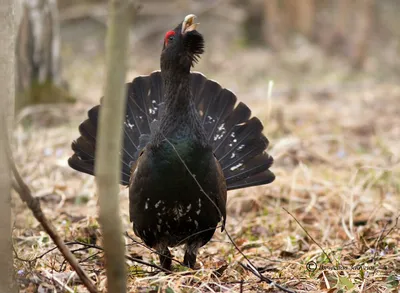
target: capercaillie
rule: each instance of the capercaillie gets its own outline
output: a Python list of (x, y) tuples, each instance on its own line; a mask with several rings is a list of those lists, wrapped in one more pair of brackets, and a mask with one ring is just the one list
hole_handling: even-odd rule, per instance
[[(204, 38), (196, 29), (195, 15), (189, 15), (174, 29), (166, 33), (160, 59), (161, 71), (156, 71), (147, 76), (139, 76), (127, 85), (126, 113), (123, 128), (124, 138), (121, 153), (122, 166), (121, 173), (121, 185), (129, 185), (129, 199), (130, 217), (135, 234), (143, 240), (146, 245), (159, 251), (161, 265), (166, 269), (171, 270), (171, 255), (168, 247), (185, 245), (184, 265), (195, 267), (197, 251), (211, 239), (219, 222), (225, 223), (227, 190), (235, 189), (271, 183), (275, 177), (269, 169), (273, 161), (272, 157), (265, 152), (269, 142), (262, 132), (263, 126), (259, 119), (251, 116), (251, 111), (243, 102), (237, 102), (236, 96), (230, 91), (221, 87), (217, 82), (208, 79), (200, 73), (190, 71), (204, 50)], [(72, 143), (73, 154), (68, 161), (70, 166), (76, 170), (94, 175), (95, 150), (98, 120), (101, 104), (89, 109), (88, 118), (79, 127), (80, 137)]]

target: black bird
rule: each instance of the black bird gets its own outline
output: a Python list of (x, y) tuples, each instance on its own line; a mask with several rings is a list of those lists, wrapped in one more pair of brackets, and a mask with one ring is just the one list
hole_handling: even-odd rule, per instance
[[(148, 246), (156, 249), (160, 255), (160, 261), (163, 267), (170, 270), (171, 266), (171, 255), (168, 248), (185, 244), (184, 264), (192, 268), (195, 266), (197, 251), (211, 239), (219, 222), (223, 221), (222, 230), (226, 219), (226, 198), (228, 190), (271, 183), (275, 177), (269, 169), (274, 159), (265, 152), (269, 140), (262, 134), (263, 126), (259, 119), (251, 116), (251, 110), (244, 104), (239, 102), (233, 93), (201, 74), (189, 71), (203, 53), (204, 43), (202, 35), (196, 30), (195, 15), (189, 15), (175, 29), (166, 33), (160, 61), (161, 71), (154, 72), (148, 76), (139, 76), (127, 85), (126, 114), (124, 124), (124, 141), (121, 153), (122, 160), (121, 185), (129, 185), (130, 219), (133, 223), (133, 230)], [(95, 147), (99, 112), (101, 108), (99, 104), (87, 112), (89, 117), (79, 126), (81, 136), (72, 143), (73, 155), (68, 161), (70, 166), (76, 170), (94, 175)]]

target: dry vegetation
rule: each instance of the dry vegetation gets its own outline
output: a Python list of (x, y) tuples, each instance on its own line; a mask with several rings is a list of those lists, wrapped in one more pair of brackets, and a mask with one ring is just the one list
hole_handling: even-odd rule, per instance
[[(227, 229), (240, 249), (265, 275), (284, 286), (298, 292), (391, 292), (399, 291), (400, 273), (400, 219), (400, 86), (390, 82), (393, 76), (383, 81), (376, 77), (377, 61), (371, 57), (364, 73), (353, 74), (344, 60), (326, 56), (311, 45), (303, 42), (277, 55), (263, 49), (244, 49), (236, 44), (222, 47), (220, 40), (211, 37), (206, 55), (196, 69), (202, 71), (228, 88), (232, 88), (264, 123), (265, 133), (270, 140), (270, 152), (275, 157), (274, 171), (278, 178), (270, 185), (229, 193)], [(20, 114), (15, 139), (14, 156), (24, 178), (40, 201), (45, 212), (100, 289), (105, 289), (105, 275), (98, 224), (94, 177), (73, 171), (67, 165), (71, 141), (77, 137), (77, 127), (89, 107), (98, 102), (102, 89), (103, 71), (102, 56), (97, 43), (86, 37), (82, 55), (75, 55), (74, 46), (64, 48), (65, 70), (71, 88), (81, 101), (73, 106), (42, 106), (28, 109)], [(191, 271), (176, 263), (174, 274), (156, 273), (153, 268), (127, 260), (129, 274), (128, 287), (130, 292), (279, 292), (245, 270), (239, 263), (247, 263), (230, 242), (225, 233), (217, 231), (211, 242), (201, 249), (198, 259), (200, 270)], [(19, 284), (22, 292), (87, 292), (26, 207), (14, 195), (14, 245)], [(120, 199), (123, 225), (130, 237), (126, 237), (127, 255), (158, 264), (158, 256), (145, 247), (134, 235), (129, 222), (127, 190), (121, 189)], [(134, 68), (129, 77), (147, 73), (157, 68), (160, 43), (157, 39), (152, 45), (155, 49), (148, 51), (149, 44), (137, 45), (132, 53)], [(265, 98), (270, 78), (277, 81), (270, 103)], [(315, 271), (307, 270), (308, 262), (315, 262), (318, 267)], [(173, 252), (176, 259), (182, 259), (183, 253), (177, 248)], [(343, 84), (346, 80), (355, 81), (350, 87)], [(270, 105), (272, 115), (268, 118), (267, 109)], [(342, 266), (342, 270), (334, 270), (334, 266)]]

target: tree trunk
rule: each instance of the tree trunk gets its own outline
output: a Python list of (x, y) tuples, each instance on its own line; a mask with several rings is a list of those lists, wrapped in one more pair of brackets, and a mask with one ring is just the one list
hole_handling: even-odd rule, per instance
[(340, 37), (344, 38), (348, 32), (349, 28), (349, 24), (350, 14), (352, 10), (352, 5), (349, 0), (338, 0), (336, 9), (334, 10), (335, 15), (334, 19), (335, 23), (334, 24), (336, 33), (340, 35)]
[(120, 156), (122, 141), (123, 112), (125, 114), (126, 94), (125, 78), (127, 63), (127, 52), (131, 15), (135, 13), (130, 0), (110, 0), (109, 11), (109, 24), (106, 42), (106, 64), (107, 68), (103, 102), (101, 107), (98, 137), (96, 148), (96, 158), (95, 171), (99, 204), (99, 220), (102, 231), (106, 265), (108, 288), (108, 292), (119, 293), (126, 292), (125, 244), (122, 233), (122, 227), (119, 214), (119, 189), (121, 161)]
[(329, 54), (339, 53), (343, 55), (348, 55), (348, 45), (352, 37), (352, 32), (353, 24), (350, 23), (352, 11), (354, 15), (354, 4), (349, 0), (338, 0), (335, 4), (333, 8), (333, 27), (331, 33), (329, 34), (327, 42), (325, 43), (325, 47)]
[(17, 89), (18, 97), (16, 106), (17, 110), (29, 104), (73, 101), (63, 88), (64, 84), (61, 77), (60, 38), (60, 29), (57, 5), (57, 0), (38, 0), (34, 1), (26, 0), (19, 0), (18, 15), (19, 15), (18, 26), (19, 26), (16, 46), (17, 72)]
[(15, 9), (14, 0), (0, 0), (0, 78), (2, 89), (0, 92), (0, 292), (17, 292), (16, 287), (14, 284), (14, 277), (12, 247), (11, 199), (11, 195), (10, 191), (11, 185), (11, 175), (8, 161), (6, 155), (6, 143), (9, 130), (7, 126), (11, 128), (13, 124), (13, 103), (15, 90), (14, 79), (15, 57), (14, 53), (15, 41)]
[(279, 9), (278, 0), (264, 0), (264, 15), (263, 30), (264, 38), (265, 42), (271, 46), (274, 50), (278, 50), (282, 49), (283, 45), (283, 34), (281, 14), (281, 9)]
[(373, 16), (375, 5), (375, 0), (356, 0), (357, 10), (357, 14), (355, 35), (353, 41), (351, 49), (351, 61), (354, 69), (361, 69), (364, 65), (368, 52), (369, 45), (373, 23)]
[(232, 3), (243, 9), (245, 17), (243, 23), (243, 31), (245, 44), (248, 46), (258, 45), (263, 44), (267, 44), (267, 40), (266, 40), (263, 32), (266, 20), (264, 14), (263, 10), (264, 0), (253, 0), (245, 1), (241, 0), (237, 0)]
[(290, 35), (290, 33), (292, 33), (296, 26), (296, 17), (297, 13), (296, 9), (297, 5), (297, 1), (289, 0), (283, 0), (279, 2), (282, 4), (282, 9), (283, 13), (282, 14), (284, 18), (285, 26), (287, 30), (287, 34)]
[(312, 37), (314, 27), (315, 13), (316, 13), (314, 0), (304, 0), (300, 1), (296, 1), (296, 8), (297, 6), (296, 13), (296, 30), (304, 35), (305, 37), (310, 38)]

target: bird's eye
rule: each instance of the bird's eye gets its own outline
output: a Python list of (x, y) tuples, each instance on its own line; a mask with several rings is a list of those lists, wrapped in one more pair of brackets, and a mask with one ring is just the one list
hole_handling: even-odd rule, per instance
[(165, 45), (167, 45), (169, 41), (173, 41), (175, 37), (175, 33), (174, 31), (170, 31), (166, 33), (165, 39), (164, 43), (165, 41)]

